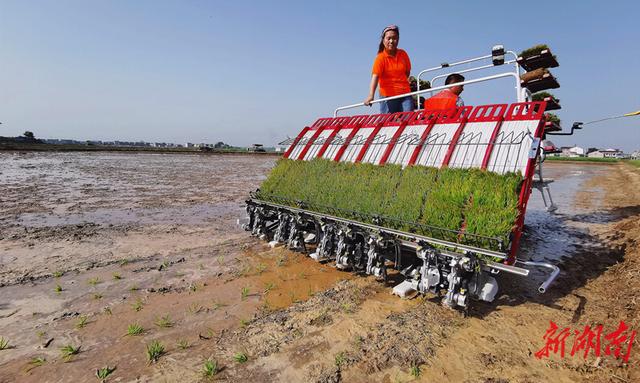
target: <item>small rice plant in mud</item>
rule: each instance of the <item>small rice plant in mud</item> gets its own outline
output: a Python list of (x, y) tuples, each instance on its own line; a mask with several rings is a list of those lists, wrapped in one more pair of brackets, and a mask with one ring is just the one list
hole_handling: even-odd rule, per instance
[(138, 286), (134, 284), (135, 285), (133, 285), (129, 287), (129, 291), (134, 292), (134, 291), (138, 291), (139, 289), (139, 287)]
[(109, 375), (113, 373), (116, 369), (116, 367), (112, 367), (106, 366), (104, 367), (96, 370), (96, 377), (101, 381), (99, 382), (104, 383), (106, 382)]
[(112, 315), (113, 314), (112, 311), (111, 307), (107, 306), (105, 308), (104, 306), (103, 312), (108, 315)]
[(227, 305), (227, 304), (220, 302), (216, 302), (214, 301), (211, 309), (214, 311), (222, 307), (228, 306)]
[(203, 311), (204, 309), (205, 308), (201, 305), (197, 303), (193, 303), (189, 305), (187, 309), (188, 313), (192, 314), (193, 315), (197, 314)]
[(5, 337), (0, 337), (0, 350), (5, 350), (11, 348), (11, 346), (9, 343), (8, 339), (3, 338)]
[(86, 315), (81, 315), (75, 325), (75, 326), (77, 329), (81, 329), (85, 327), (89, 322), (88, 321), (88, 316)]
[(119, 264), (121, 267), (125, 266), (131, 262), (130, 260), (125, 258), (125, 259), (120, 260), (119, 263)]
[(26, 370), (26, 372), (28, 372), (33, 369), (40, 366), (44, 365), (46, 362), (46, 358), (42, 357), (33, 357), (29, 362), (29, 366)]
[(241, 300), (244, 301), (248, 296), (250, 292), (250, 291), (249, 287), (246, 287), (246, 286), (242, 288), (241, 293)]
[(203, 370), (203, 374), (205, 378), (211, 378), (215, 376), (218, 372), (218, 364), (216, 360), (212, 359), (207, 359), (204, 363)]
[(220, 255), (217, 260), (219, 265), (223, 265), (225, 260), (225, 259), (224, 255)]
[(173, 327), (174, 323), (171, 319), (169, 315), (167, 313), (167, 315), (157, 318), (155, 322), (156, 326), (160, 327), (161, 328), (168, 328)]
[(120, 273), (114, 272), (112, 275), (112, 279), (115, 280), (119, 280), (123, 279), (123, 278)]
[(56, 284), (54, 288), (54, 290), (56, 294), (60, 294), (63, 290), (62, 286), (60, 284)]
[(127, 330), (127, 334), (125, 335), (132, 336), (142, 335), (145, 331), (143, 327), (137, 323), (133, 323), (128, 325)]
[(36, 336), (39, 338), (37, 339), (42, 339), (46, 334), (46, 332), (42, 330), (38, 330), (36, 333)]
[(154, 340), (149, 344), (148, 344), (146, 348), (147, 356), (148, 361), (151, 363), (157, 362), (160, 357), (165, 354), (165, 348), (163, 344), (159, 341), (158, 340)]
[(93, 299), (96, 300), (98, 300), (103, 298), (103, 295), (100, 293), (96, 293), (93, 295)]
[(276, 285), (272, 282), (269, 282), (265, 283), (264, 293), (266, 294), (267, 293), (276, 287)]
[(415, 364), (411, 366), (410, 373), (414, 378), (419, 378), (421, 374), (421, 370), (419, 365)]
[(61, 348), (60, 350), (64, 361), (67, 362), (71, 361), (75, 355), (79, 354), (81, 346), (76, 346), (69, 344)]
[(241, 328), (245, 328), (247, 326), (251, 323), (251, 320), (244, 319), (240, 319), (239, 323)]
[(134, 311), (138, 312), (142, 310), (143, 306), (144, 305), (142, 300), (139, 298), (138, 298), (135, 303), (132, 304), (132, 309), (133, 307)]
[(261, 274), (265, 271), (267, 270), (267, 265), (266, 265), (263, 263), (259, 263), (256, 267), (256, 272), (257, 274)]
[(98, 277), (94, 277), (96, 278), (92, 278), (88, 280), (87, 279), (87, 283), (92, 286), (94, 286), (102, 282), (101, 281)]
[(242, 364), (248, 361), (248, 357), (246, 353), (244, 352), (239, 352), (235, 354), (234, 354), (233, 358), (236, 363)]
[(58, 270), (58, 271), (53, 272), (53, 274), (52, 274), (54, 278), (59, 278), (63, 276), (64, 274), (64, 272)]
[(346, 356), (344, 352), (340, 352), (334, 356), (334, 363), (336, 367), (340, 368), (345, 362), (346, 360)]
[(176, 344), (179, 349), (185, 350), (189, 348), (191, 346), (189, 342), (185, 339), (179, 339)]

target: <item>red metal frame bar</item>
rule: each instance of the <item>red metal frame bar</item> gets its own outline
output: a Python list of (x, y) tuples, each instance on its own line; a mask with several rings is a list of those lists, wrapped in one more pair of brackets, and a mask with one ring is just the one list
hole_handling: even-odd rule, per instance
[(494, 105), (480, 106), (475, 109), (469, 121), (470, 122), (490, 122), (495, 121), (496, 123), (488, 143), (482, 162), (481, 169), (486, 170), (495, 144), (495, 140), (499, 132), (505, 117), (505, 112), (507, 108), (507, 104), (496, 104)]
[(409, 161), (408, 166), (414, 165), (424, 144), (430, 133), (432, 129), (435, 125), (439, 119), (440, 113), (444, 113), (447, 111), (438, 111), (434, 112), (426, 111), (421, 111), (422, 115), (420, 116), (416, 116), (409, 124), (413, 125), (426, 120), (427, 121), (427, 126), (421, 136), (419, 142), (413, 152), (411, 156)]
[(353, 130), (345, 140), (343, 144), (339, 149), (334, 158), (334, 161), (340, 161), (346, 149), (351, 142), (353, 138), (361, 128), (365, 128), (371, 126), (376, 126), (381, 125), (388, 119), (390, 115), (384, 114), (375, 114), (377, 115), (355, 116), (351, 121), (356, 123)]
[[(512, 235), (511, 245), (507, 259), (505, 263), (510, 265), (515, 263), (516, 257), (518, 251), (523, 229), (526, 210), (529, 198), (532, 191), (533, 179), (537, 159), (537, 155), (533, 158), (529, 158), (525, 171), (524, 177), (520, 192), (518, 204), (518, 215)], [(539, 120), (539, 123), (534, 134), (534, 138), (541, 138), (544, 130), (545, 121), (543, 117), (546, 106), (546, 102), (542, 101), (541, 102), (519, 103), (511, 105), (505, 119), (506, 121), (517, 120)]]
[(450, 143), (446, 154), (441, 165), (441, 169), (447, 167), (450, 161), (456, 146), (469, 117), (471, 112), (472, 107), (463, 107), (458, 109), (456, 116), (453, 120), (459, 120), (460, 124), (454, 134)]
[(380, 166), (386, 163), (395, 146), (397, 143), (398, 139), (405, 129), (409, 121), (416, 117), (415, 116), (416, 112), (403, 112), (399, 113), (395, 113), (383, 126), (392, 126), (399, 122), (400, 124), (398, 128), (392, 137), (380, 160)]
[(283, 156), (285, 158), (289, 158), (290, 154), (297, 145), (298, 143), (311, 128), (307, 126), (308, 127), (303, 128), (303, 129), (294, 140), (291, 145), (287, 149)]

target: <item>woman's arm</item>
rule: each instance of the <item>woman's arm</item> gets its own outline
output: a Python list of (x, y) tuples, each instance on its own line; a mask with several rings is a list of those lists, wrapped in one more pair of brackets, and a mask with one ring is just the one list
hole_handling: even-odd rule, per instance
[(374, 98), (375, 92), (377, 88), (378, 84), (378, 79), (379, 79), (378, 75), (374, 74), (372, 74), (371, 80), (369, 88), (369, 94), (366, 99), (365, 98), (364, 104), (368, 106), (371, 106), (371, 102)]

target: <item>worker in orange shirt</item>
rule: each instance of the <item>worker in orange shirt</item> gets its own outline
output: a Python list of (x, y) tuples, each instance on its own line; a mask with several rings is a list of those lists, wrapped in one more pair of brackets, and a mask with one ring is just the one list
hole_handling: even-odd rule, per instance
[[(425, 101), (424, 106), (424, 110), (439, 110), (450, 109), (464, 106), (464, 103), (460, 96), (464, 89), (464, 85), (457, 85), (443, 90)], [(462, 82), (466, 79), (462, 75), (455, 73), (448, 75), (445, 81), (445, 85), (448, 85)]]
[[(380, 98), (390, 97), (407, 93), (411, 93), (408, 79), (411, 68), (411, 63), (407, 54), (404, 50), (397, 48), (399, 39), (399, 27), (392, 25), (385, 28), (382, 33), (377, 55), (373, 64), (372, 75), (368, 95), (363, 104), (370, 106), (375, 94), (376, 89), (380, 84)], [(400, 98), (381, 102), (380, 113), (392, 113), (404, 111), (411, 111), (414, 109), (413, 100), (410, 96)]]

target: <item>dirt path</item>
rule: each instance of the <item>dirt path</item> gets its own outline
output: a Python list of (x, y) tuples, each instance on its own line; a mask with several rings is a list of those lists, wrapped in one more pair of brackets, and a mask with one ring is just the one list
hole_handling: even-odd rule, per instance
[[(640, 252), (636, 244), (640, 236), (640, 172), (624, 165), (585, 165), (549, 164), (550, 173), (557, 179), (556, 197), (562, 212), (555, 220), (532, 209), (522, 257), (555, 257), (563, 272), (557, 284), (544, 296), (534, 292), (539, 279), (502, 278), (499, 298), (491, 304), (474, 305), (468, 317), (441, 306), (432, 296), (403, 301), (390, 295), (390, 288), (369, 277), (357, 277), (283, 249), (272, 249), (234, 226), (247, 191), (256, 187), (272, 163), (273, 159), (225, 156), (223, 163), (210, 156), (199, 159), (150, 155), (106, 155), (64, 154), (14, 155), (11, 166), (1, 168), (3, 204), (0, 213), (0, 334), (15, 347), (0, 351), (0, 382), (95, 381), (95, 369), (107, 366), (116, 367), (108, 381), (204, 381), (203, 364), (209, 358), (218, 362), (217, 381), (366, 382), (450, 381), (454, 382), (639, 381), (637, 349), (632, 349), (628, 364), (604, 352), (604, 338), (600, 355), (535, 358), (551, 321), (575, 331), (602, 323), (605, 334), (614, 330), (622, 319), (633, 331), (639, 328), (636, 303), (640, 287), (635, 279), (640, 273)], [(148, 363), (145, 347), (153, 340), (161, 341), (166, 350), (156, 363)], [(81, 346), (80, 352), (65, 361), (59, 349), (68, 344)], [(130, 324), (138, 324), (144, 329), (141, 335), (125, 335)], [(11, 174), (22, 174), (15, 183), (5, 183)], [(567, 338), (567, 355), (573, 343), (573, 336)]]

